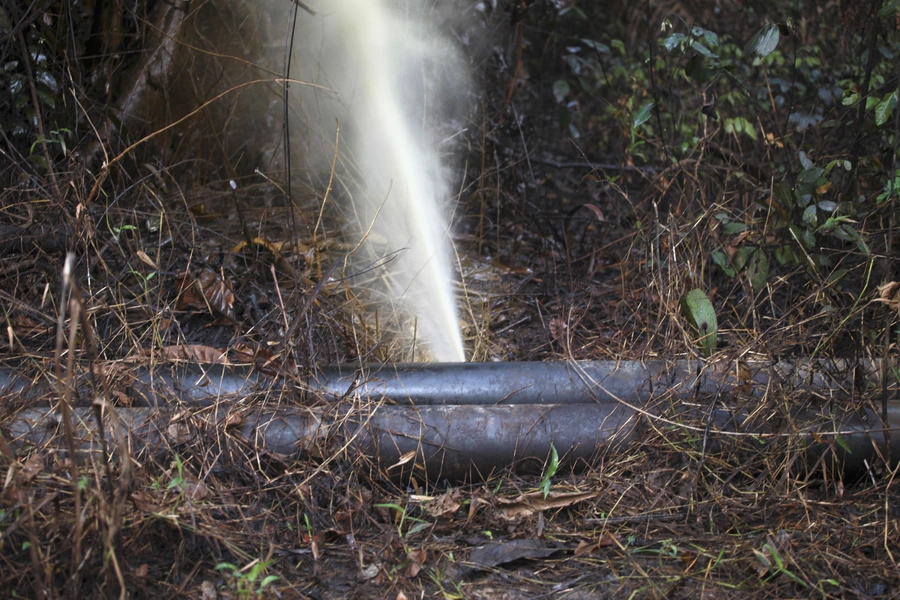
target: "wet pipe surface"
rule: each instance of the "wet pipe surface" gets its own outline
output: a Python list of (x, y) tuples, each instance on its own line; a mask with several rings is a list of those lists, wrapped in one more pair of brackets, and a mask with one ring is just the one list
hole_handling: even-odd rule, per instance
[[(135, 448), (160, 451), (218, 432), (284, 458), (306, 453), (324, 457), (344, 445), (399, 479), (415, 474), (437, 480), (481, 479), (507, 467), (524, 474), (541, 471), (552, 446), (559, 452), (563, 466), (590, 466), (603, 454), (621, 451), (639, 439), (649, 419), (696, 431), (709, 454), (726, 450), (751, 437), (759, 442), (758, 451), (767, 451), (766, 439), (783, 435), (772, 423), (755, 418), (752, 411), (775, 382), (812, 391), (834, 402), (806, 402), (791, 413), (792, 435), (802, 438), (806, 464), (811, 468), (823, 464), (858, 473), (900, 444), (900, 404), (889, 404), (886, 423), (875, 409), (849, 401), (861, 369), (871, 380), (881, 371), (878, 360), (857, 366), (855, 374), (846, 363), (826, 361), (707, 365), (699, 361), (637, 362), (393, 364), (362, 368), (326, 367), (301, 382), (267, 377), (250, 367), (215, 365), (187, 365), (128, 368), (109, 378), (133, 400), (132, 406), (107, 410), (103, 423), (107, 441), (129, 435)], [(57, 390), (49, 376), (40, 377), (23, 364), (0, 367), (0, 397), (15, 399), (19, 409), (4, 435), (14, 445), (61, 445), (61, 416), (57, 408)], [(75, 407), (77, 446), (85, 451), (100, 448), (93, 408)], [(75, 378), (78, 398), (89, 391), (85, 374)]]

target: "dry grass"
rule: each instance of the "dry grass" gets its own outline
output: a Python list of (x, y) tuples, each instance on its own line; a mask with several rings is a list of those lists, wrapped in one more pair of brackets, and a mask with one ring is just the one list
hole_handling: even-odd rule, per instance
[[(126, 384), (130, 368), (223, 355), (293, 383), (320, 364), (406, 361), (417, 356), (407, 341), (411, 324), (368, 291), (378, 275), (352, 253), (358, 241), (340, 207), (350, 183), (340, 171), (328, 204), (322, 199), (330, 174), (311, 175), (308, 188), (295, 183), (289, 205), (275, 171), (263, 176), (210, 166), (183, 168), (191, 148), (167, 143), (172, 159), (150, 167), (138, 150), (111, 167), (97, 197), (87, 204), (95, 179), (77, 163), (43, 177), (18, 158), (12, 169), (33, 175), (1, 191), (0, 297), (6, 328), (0, 348), (31, 381), (52, 383), (40, 393), (6, 388), (0, 406), (0, 465), (5, 476), (0, 504), (0, 588), (10, 597), (572, 598), (892, 597), (900, 587), (897, 473), (881, 461), (857, 479), (843, 479), (825, 468), (807, 470), (794, 461), (802, 439), (786, 434), (759, 450), (757, 439), (746, 436), (706, 450), (704, 410), (714, 402), (743, 403), (756, 418), (795, 433), (794, 413), (805, 398), (792, 389), (773, 387), (763, 398), (699, 398), (697, 418), (663, 411), (689, 428), (649, 419), (639, 444), (599, 457), (589, 470), (552, 477), (553, 494), (584, 493), (585, 500), (567, 505), (510, 511), (508, 503), (542, 482), (503, 471), (484, 482), (395, 482), (378, 466), (340, 446), (290, 456), (260, 451), (232, 428), (258, 408), (324, 405), (298, 388), (261, 385), (250, 395), (222, 396), (203, 409), (172, 396), (166, 400), (179, 417), (156, 445), (140, 447), (127, 437), (106, 437), (91, 452), (79, 449), (71, 431), (82, 414), (114, 416), (133, 402)], [(473, 169), (461, 184), (455, 223), (463, 332), (472, 360), (675, 359), (697, 355), (696, 337), (678, 307), (684, 292), (703, 283), (719, 311), (720, 343), (712, 360), (728, 361), (803, 355), (856, 359), (883, 356), (882, 333), (893, 317), (876, 303), (872, 265), (880, 254), (834, 253), (834, 269), (845, 269), (840, 287), (826, 272), (781, 269), (757, 290), (743, 277), (724, 279), (710, 262), (709, 249), (730, 243), (717, 226), (719, 213), (748, 222), (767, 186), (722, 159), (693, 155), (645, 179), (629, 171), (614, 184), (603, 175), (528, 163), (519, 155), (497, 159), (496, 146), (519, 139), (500, 106), (487, 106), (467, 149)], [(467, 560), (474, 548), (490, 540), (539, 539), (554, 553), (476, 570)], [(35, 406), (71, 411), (40, 445), (24, 445), (7, 434), (19, 412)], [(862, 387), (833, 402), (880, 410), (880, 388)], [(206, 147), (229, 147), (209, 123), (194, 129)], [(362, 414), (380, 400), (362, 398), (354, 408)], [(71, 276), (64, 275), (65, 250), (72, 251)], [(191, 288), (206, 302), (184, 300)], [(862, 224), (874, 239), (881, 225)]]

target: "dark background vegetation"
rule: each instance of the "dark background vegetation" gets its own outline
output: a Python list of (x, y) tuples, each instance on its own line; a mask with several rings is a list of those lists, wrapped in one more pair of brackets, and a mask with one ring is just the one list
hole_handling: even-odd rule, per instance
[[(472, 360), (633, 359), (711, 356), (719, 360), (896, 357), (897, 274), (894, 209), (900, 184), (898, 89), (900, 85), (900, 4), (895, 0), (757, 2), (733, 0), (499, 2), (460, 3), (461, 21), (445, 25), (470, 60), (476, 84), (455, 152), (461, 163), (453, 225), (465, 294), (462, 322)], [(888, 597), (900, 589), (897, 496), (892, 470), (879, 463), (860, 481), (792, 471), (791, 461), (742, 455), (702, 456), (687, 433), (653, 427), (640, 447), (587, 473), (558, 475), (556, 488), (597, 492), (581, 505), (508, 519), (498, 502), (539, 483), (500, 472), (487, 485), (403, 487), (349, 456), (266, 457), (230, 439), (199, 436), (190, 443), (138, 456), (129, 471), (119, 461), (86, 461), (80, 479), (64, 454), (0, 445), (5, 480), (0, 508), (0, 588), (13, 597), (215, 597), (505, 597)], [(356, 240), (341, 227), (350, 217), (323, 199), (331, 174), (306, 168), (302, 153), (285, 160), (281, 101), (286, 7), (274, 1), (36, 0), (0, 4), (0, 304), (6, 324), (0, 352), (28, 358), (34, 373), (53, 369), (60, 310), (63, 262), (70, 251), (87, 326), (64, 347), (86, 362), (201, 360), (214, 348), (289, 376), (321, 362), (403, 360), (409, 357), (371, 317), (369, 299), (328, 278), (330, 265), (350, 253)], [(471, 546), (493, 538), (539, 538), (583, 550), (475, 575), (458, 566)], [(684, 297), (699, 289), (716, 310), (715, 342), (704, 338)], [(886, 369), (880, 384), (854, 393), (852, 401), (881, 408), (897, 378)], [(803, 397), (775, 389), (760, 412), (784, 420)], [(438, 497), (446, 510), (428, 511), (411, 500), (410, 492)], [(308, 106), (288, 116), (298, 133), (315, 114)], [(352, 172), (337, 172), (332, 198), (347, 192)], [(23, 404), (8, 394), (0, 411), (9, 420)]]

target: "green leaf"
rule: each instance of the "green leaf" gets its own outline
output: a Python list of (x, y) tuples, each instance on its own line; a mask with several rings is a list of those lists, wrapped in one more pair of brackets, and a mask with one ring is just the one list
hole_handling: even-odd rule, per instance
[(832, 233), (840, 240), (848, 242), (854, 242), (860, 239), (859, 233), (851, 226), (845, 223), (842, 223), (835, 228)]
[(730, 266), (728, 264), (727, 258), (723, 250), (717, 249), (710, 253), (710, 258), (720, 269), (724, 274), (730, 278), (732, 278), (736, 275), (736, 271)]
[(551, 442), (551, 455), (540, 484), (539, 488), (543, 493), (545, 499), (549, 494), (551, 486), (551, 480), (558, 470), (559, 462), (559, 458), (558, 453), (554, 445)]
[(880, 126), (887, 122), (891, 115), (894, 107), (897, 102), (897, 91), (893, 91), (885, 96), (883, 100), (877, 104), (874, 110), (876, 125)]
[(718, 55), (711, 51), (702, 43), (696, 41), (691, 44), (691, 48), (692, 48), (702, 55), (708, 58), (718, 58)]
[(859, 101), (860, 97), (858, 93), (854, 92), (851, 92), (846, 94), (841, 101), (842, 105), (846, 106), (850, 106), (854, 104)]
[(761, 248), (757, 248), (754, 252), (747, 268), (747, 276), (752, 287), (757, 290), (763, 288), (767, 282), (769, 271), (768, 261), (765, 251)]
[(611, 48), (607, 45), (597, 41), (588, 39), (582, 39), (581, 42), (586, 46), (592, 48), (598, 52), (604, 54), (611, 54)]
[(900, 0), (888, 0), (883, 7), (879, 10), (877, 14), (878, 18), (885, 18), (889, 16), (895, 12), (900, 12)]
[(684, 68), (685, 74), (697, 83), (705, 83), (709, 78), (709, 74), (706, 69), (702, 58), (698, 56), (692, 56), (688, 61)]
[(672, 51), (684, 42), (687, 36), (683, 34), (679, 33), (671, 33), (662, 43), (666, 50), (670, 52)]
[(557, 103), (563, 103), (570, 92), (570, 88), (569, 84), (565, 80), (559, 79), (554, 82), (553, 87), (553, 94), (555, 99)]
[(745, 246), (742, 246), (737, 249), (732, 257), (732, 266), (738, 271), (742, 270), (746, 265), (752, 254), (753, 248)]
[(801, 238), (803, 243), (807, 250), (811, 250), (815, 248), (816, 244), (816, 239), (814, 233), (808, 229), (804, 229), (801, 233)]
[(784, 265), (796, 265), (799, 261), (799, 260), (792, 247), (788, 246), (781, 246), (775, 249), (775, 257), (779, 264)]
[(690, 324), (700, 335), (700, 344), (707, 356), (711, 356), (715, 349), (717, 340), (717, 318), (715, 310), (710, 300), (701, 289), (693, 289), (685, 294), (680, 301), (682, 312)]
[(571, 16), (578, 20), (587, 20), (587, 16), (581, 9), (573, 5), (564, 8), (559, 11), (559, 16)]
[(814, 227), (817, 225), (817, 208), (815, 204), (810, 204), (804, 211), (802, 218), (802, 222), (807, 225)]
[(793, 205), (794, 201), (793, 195), (790, 187), (785, 182), (779, 182), (774, 184), (773, 189), (774, 197), (780, 207), (787, 209)]
[(759, 57), (766, 57), (776, 49), (780, 39), (780, 34), (778, 26), (772, 23), (768, 23), (753, 36), (745, 49), (745, 53), (748, 54), (755, 52)]
[(727, 235), (734, 235), (741, 232), (745, 231), (749, 228), (746, 224), (738, 222), (726, 222), (728, 223), (723, 223), (722, 228), (723, 232)]
[(852, 454), (851, 448), (845, 439), (841, 435), (837, 435), (835, 438), (836, 443), (848, 454)]
[(651, 116), (651, 111), (654, 106), (654, 102), (651, 101), (644, 104), (633, 117), (633, 129), (636, 129), (649, 120)]
[(694, 26), (691, 31), (692, 36), (696, 38), (702, 38), (709, 46), (714, 47), (719, 46), (719, 38), (716, 33), (698, 26)]
[(816, 167), (807, 168), (800, 172), (798, 178), (799, 182), (804, 183), (813, 183), (817, 182), (820, 177), (824, 174), (825, 169)]

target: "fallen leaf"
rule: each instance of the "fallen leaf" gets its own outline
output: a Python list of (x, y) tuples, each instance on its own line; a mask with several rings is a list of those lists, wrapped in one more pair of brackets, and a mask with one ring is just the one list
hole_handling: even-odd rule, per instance
[(585, 541), (580, 541), (578, 545), (574, 551), (574, 556), (579, 557), (590, 553), (599, 548), (599, 544), (595, 543), (589, 543)]
[[(184, 344), (178, 344), (161, 348), (152, 351), (158, 358), (166, 360), (182, 360), (207, 364), (217, 364), (228, 365), (230, 363), (227, 357), (227, 352), (223, 350), (202, 345)], [(151, 353), (148, 349), (147, 354)]]
[(416, 549), (410, 551), (407, 556), (411, 561), (407, 567), (406, 572), (406, 577), (411, 578), (415, 577), (419, 574), (427, 559), (427, 550), (423, 549)]
[(501, 506), (500, 511), (505, 518), (510, 519), (525, 516), (549, 509), (563, 508), (597, 496), (599, 492), (549, 493), (545, 499), (542, 491), (525, 494), (511, 500), (498, 498), (497, 503)]
[(878, 286), (879, 297), (875, 299), (875, 301), (887, 304), (890, 309), (900, 312), (900, 293), (897, 292), (900, 290), (900, 282), (891, 281)]
[(235, 298), (230, 281), (223, 278), (210, 269), (203, 268), (195, 277), (187, 272), (176, 277), (176, 284), (178, 291), (177, 310), (209, 310), (234, 320), (234, 306)]
[(420, 503), (422, 507), (430, 516), (439, 517), (455, 513), (463, 506), (459, 500), (460, 492), (457, 488), (453, 490), (445, 493), (438, 497), (424, 496), (411, 496), (409, 501)]
[(417, 454), (417, 450), (413, 450), (407, 452), (400, 456), (400, 457), (396, 463), (387, 469), (390, 470), (408, 463), (413, 460), (414, 460)]
[(23, 482), (28, 483), (38, 474), (43, 470), (43, 463), (40, 457), (36, 454), (32, 454), (28, 459), (26, 459), (22, 465), (22, 471), (24, 475)]
[(522, 559), (546, 558), (561, 549), (547, 547), (546, 543), (537, 539), (516, 539), (503, 542), (489, 542), (474, 549), (470, 554), (468, 562), (480, 569), (485, 569)]
[(375, 578), (379, 573), (381, 569), (381, 563), (373, 563), (361, 569), (358, 575), (360, 580), (369, 580)]
[(598, 221), (602, 222), (606, 221), (605, 217), (601, 209), (595, 205), (591, 203), (587, 203), (583, 205), (590, 210), (594, 215)]
[(138, 249), (136, 252), (137, 257), (145, 264), (155, 270), (159, 269), (155, 262), (142, 250)]

